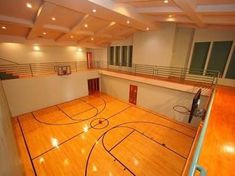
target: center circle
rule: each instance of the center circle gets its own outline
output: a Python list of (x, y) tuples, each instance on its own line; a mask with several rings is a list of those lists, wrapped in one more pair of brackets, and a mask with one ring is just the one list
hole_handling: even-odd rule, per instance
[(105, 128), (109, 125), (109, 121), (107, 119), (103, 118), (97, 118), (95, 119), (90, 122), (90, 126), (95, 129), (101, 129)]

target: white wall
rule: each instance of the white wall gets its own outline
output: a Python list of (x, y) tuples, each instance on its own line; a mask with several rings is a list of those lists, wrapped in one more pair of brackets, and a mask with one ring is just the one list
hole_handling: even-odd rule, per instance
[(234, 30), (218, 29), (196, 29), (195, 32), (194, 38), (194, 42), (212, 41), (222, 41), (235, 40), (235, 32)]
[(133, 36), (126, 38), (125, 40), (121, 40), (112, 42), (111, 46), (124, 46), (133, 45)]
[[(133, 45), (133, 63), (143, 64), (154, 65), (170, 66), (171, 62), (173, 48), (174, 44), (175, 32), (176, 27), (175, 24), (162, 24), (158, 29), (154, 31), (144, 32), (136, 32), (133, 37), (130, 37), (124, 40), (120, 41), (116, 41), (111, 44), (111, 46), (116, 46)], [(101, 56), (99, 52), (96, 52), (97, 49), (93, 49), (95, 59), (97, 54), (101, 59), (100, 60), (107, 63), (107, 52), (102, 55)]]
[(187, 64), (189, 59), (191, 46), (192, 46), (193, 35), (194, 33), (194, 29), (190, 28), (183, 28), (177, 27), (176, 30), (176, 32), (174, 46), (172, 58), (171, 65), (173, 67), (187, 67)]
[(56, 75), (41, 77), (34, 77), (30, 78), (20, 79), (7, 80), (3, 81), (3, 85), (12, 115), (13, 116), (19, 115), (27, 112), (31, 112), (35, 110), (50, 106), (71, 100), (84, 96), (88, 95), (87, 79), (99, 77), (98, 71), (94, 70), (95, 71), (86, 71), (74, 73), (70, 75), (66, 76), (56, 76)]
[(107, 67), (107, 52), (108, 54), (107, 48), (96, 48), (98, 49), (94, 49), (92, 50), (93, 56), (94, 61), (99, 61), (101, 65), (99, 66), (105, 67), (103, 68)]
[[(137, 105), (144, 107), (160, 114), (162, 114), (170, 118), (183, 122), (187, 123), (188, 115), (181, 114), (173, 110), (173, 106), (177, 105), (186, 106), (190, 110), (192, 101), (194, 93), (192, 93), (181, 91), (170, 89), (164, 87), (156, 86), (135, 81), (102, 74), (101, 79), (101, 91), (125, 101), (129, 101), (129, 88), (130, 84), (138, 86)], [(202, 96), (201, 103), (201, 107), (205, 107), (204, 106), (208, 97)], [(192, 121), (193, 126), (197, 126), (199, 122), (198, 118)], [(191, 91), (193, 90), (188, 90)]]
[(0, 175), (3, 176), (23, 176), (23, 172), (22, 168), (21, 163), (16, 145), (15, 139), (13, 133), (11, 122), (11, 118), (7, 101), (5, 97), (4, 92), (2, 85), (2, 83), (0, 80)]
[(33, 45), (22, 44), (14, 43), (0, 43), (0, 58), (2, 58), (19, 63), (29, 63), (50, 62), (71, 61), (86, 61), (86, 49), (83, 48), (82, 51), (78, 51), (78, 47), (72, 46), (40, 46), (40, 51), (36, 51), (33, 49)]
[(152, 65), (169, 66), (170, 66), (172, 56), (175, 33), (176, 25), (171, 23), (172, 24), (162, 24), (159, 29), (155, 30), (156, 31), (142, 32), (137, 32), (134, 34), (133, 41), (133, 63)]

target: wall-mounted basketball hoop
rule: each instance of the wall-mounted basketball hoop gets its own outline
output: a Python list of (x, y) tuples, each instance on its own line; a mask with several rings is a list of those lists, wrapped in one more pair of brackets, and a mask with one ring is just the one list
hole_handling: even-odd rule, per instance
[(59, 76), (68, 75), (72, 74), (71, 73), (71, 66), (67, 65), (63, 65), (65, 66), (55, 66), (55, 70)]

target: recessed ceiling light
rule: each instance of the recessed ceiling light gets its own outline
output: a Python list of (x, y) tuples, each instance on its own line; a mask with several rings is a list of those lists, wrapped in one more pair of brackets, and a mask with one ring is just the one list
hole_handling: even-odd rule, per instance
[(96, 13), (96, 9), (93, 9), (92, 12), (95, 13)]
[(43, 31), (43, 35), (46, 35), (48, 33), (44, 32)]
[(87, 28), (88, 26), (88, 24), (85, 24), (84, 27)]
[(151, 29), (148, 27), (146, 27), (146, 30), (149, 31)]
[(166, 21), (170, 22), (174, 22), (175, 20), (175, 18), (167, 18)]
[(75, 37), (72, 35), (69, 37), (72, 39)]
[(5, 30), (6, 28), (6, 26), (2, 26), (1, 28)]
[(40, 49), (40, 47), (36, 45), (34, 47), (33, 45), (33, 49), (36, 51), (39, 51)]
[(91, 40), (93, 41), (94, 39), (92, 36)]
[(168, 3), (169, 1), (168, 0), (164, 0), (164, 3)]
[(54, 17), (52, 17), (51, 20), (54, 21), (57, 19)]
[(31, 9), (32, 8), (32, 4), (27, 2), (26, 5), (26, 7)]
[(172, 18), (174, 16), (170, 14), (170, 15), (167, 16), (170, 18)]
[(130, 24), (130, 21), (128, 20), (125, 22), (128, 24)]

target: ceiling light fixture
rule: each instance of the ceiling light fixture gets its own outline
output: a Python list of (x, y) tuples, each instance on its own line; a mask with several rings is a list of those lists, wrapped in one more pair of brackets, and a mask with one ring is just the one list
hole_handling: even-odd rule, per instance
[(170, 14), (170, 15), (167, 16), (170, 18), (172, 18), (174, 16)]
[(84, 27), (87, 28), (88, 26), (88, 24), (85, 24)]
[(164, 0), (164, 3), (168, 3), (169, 1), (168, 0)]
[(26, 7), (31, 9), (32, 8), (32, 4), (27, 2), (26, 5)]
[(130, 24), (130, 21), (128, 20), (125, 22), (128, 24)]
[(93, 41), (94, 39), (92, 36), (91, 40)]
[(72, 39), (75, 37), (72, 35), (69, 37)]
[(33, 49), (36, 51), (40, 51), (40, 47), (36, 45), (32, 47), (34, 48)]
[(1, 28), (5, 30), (6, 28), (6, 26), (2, 26)]
[(146, 27), (146, 30), (149, 31), (151, 29), (148, 27)]
[(43, 35), (46, 35), (48, 33), (44, 32), (43, 31)]
[(92, 12), (95, 13), (96, 13), (96, 9), (93, 9)]
[(52, 17), (51, 20), (54, 21), (57, 19), (54, 17)]

